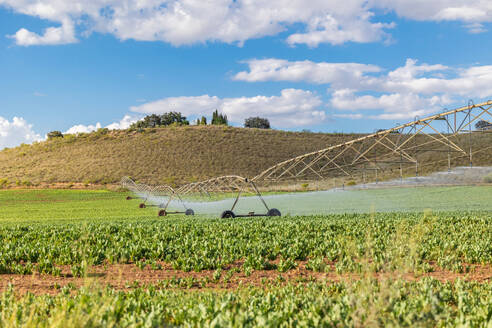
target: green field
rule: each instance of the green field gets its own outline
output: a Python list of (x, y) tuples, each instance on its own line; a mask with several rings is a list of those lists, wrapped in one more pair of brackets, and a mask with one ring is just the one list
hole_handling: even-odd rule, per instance
[(55, 220), (99, 219), (134, 218), (155, 217), (155, 211), (151, 209), (138, 209), (138, 202), (124, 200), (127, 194), (102, 190), (0, 190), (0, 221), (8, 222), (57, 221)]
[[(492, 211), (492, 186), (451, 186), (449, 187), (418, 187), (338, 191), (328, 191), (266, 195), (265, 199), (270, 207), (276, 207), (285, 215), (341, 214), (346, 213), (445, 211), (473, 210), (482, 211)], [(138, 209), (139, 200), (125, 201), (126, 193), (97, 190), (0, 190), (0, 221), (20, 222), (26, 220), (30, 221), (68, 219), (111, 219), (150, 218), (155, 217), (157, 210), (150, 208)], [(230, 208), (233, 202), (233, 198), (220, 201), (201, 203), (187, 203), (199, 214), (204, 214), (211, 217), (218, 217), (223, 210)], [(263, 213), (265, 209), (257, 197), (243, 197), (238, 204), (236, 212), (241, 213), (252, 211)], [(181, 204), (172, 203), (171, 208), (182, 210)]]
[[(344, 190), (297, 193), (288, 193), (273, 195), (268, 195), (264, 197), (270, 207), (277, 208), (285, 215), (310, 215), (348, 213), (394, 212), (419, 212), (427, 210), (436, 211), (455, 211), (464, 209), (471, 210), (492, 210), (492, 186), (460, 186), (428, 187), (420, 186), (418, 187), (403, 187), (380, 189)], [(232, 207), (233, 199), (209, 203), (188, 203), (189, 207), (200, 213), (218, 216), (224, 209)], [(246, 213), (253, 211), (260, 213), (265, 213), (265, 209), (257, 197), (248, 197), (241, 199), (236, 208), (236, 213)], [(175, 204), (175, 208), (179, 208), (179, 204)]]
[[(285, 206), (305, 205), (300, 211), (306, 211), (322, 200), (331, 214), (296, 216), (220, 219), (213, 215), (157, 217), (154, 208), (139, 209), (137, 200), (126, 201), (124, 193), (104, 191), (49, 190), (0, 190), (0, 278), (4, 287), (13, 278), (12, 288), (4, 288), (0, 295), (0, 326), (152, 326), (177, 325), (200, 326), (385, 326), (492, 326), (492, 249), (492, 196), (490, 187), (433, 187), (267, 196), (273, 204), (278, 196)], [(122, 290), (99, 284), (91, 272), (94, 267), (135, 266), (142, 272), (161, 272), (167, 269), (180, 276), (148, 282), (144, 285), (136, 280)], [(34, 279), (54, 281), (50, 295), (17, 293), (15, 278)], [(64, 282), (82, 278), (86, 288)], [(267, 276), (253, 283), (253, 277)]]

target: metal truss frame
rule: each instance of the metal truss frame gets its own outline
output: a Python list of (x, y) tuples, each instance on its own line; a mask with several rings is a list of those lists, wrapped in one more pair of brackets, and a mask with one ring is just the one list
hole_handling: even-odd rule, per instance
[(166, 204), (152, 205), (162, 208), (165, 213), (172, 199), (179, 199), (187, 212), (192, 210), (185, 207), (182, 197), (205, 196), (211, 198), (211, 193), (238, 193), (230, 211), (225, 211), (221, 217), (235, 217), (233, 211), (243, 193), (249, 190), (258, 195), (269, 214), (257, 214), (251, 213), (237, 216), (281, 215), (278, 210), (269, 208), (257, 187), (257, 183), (276, 183), (284, 181), (308, 181), (332, 178), (350, 179), (362, 175), (364, 182), (368, 172), (374, 172), (377, 183), (378, 173), (395, 168), (395, 164), (399, 165), (399, 173), (402, 178), (404, 169), (415, 167), (415, 175), (418, 176), (419, 166), (428, 165), (418, 155), (427, 152), (434, 152), (447, 154), (448, 169), (450, 169), (452, 159), (467, 159), (471, 167), (473, 163), (473, 154), (492, 148), (473, 149), (473, 135), (477, 133), (491, 133), (492, 131), (479, 131), (472, 128), (475, 123), (482, 120), (492, 125), (492, 101), (476, 104), (470, 101), (466, 106), (436, 114), (385, 130), (317, 151), (295, 157), (277, 164), (265, 170), (255, 177), (250, 179), (235, 175), (227, 175), (185, 185), (176, 190), (169, 186), (161, 186), (153, 187), (136, 183), (128, 177), (122, 179), (121, 184), (143, 200), (143, 206), (154, 196), (165, 196), (168, 200)]
[(388, 164), (400, 164), (400, 175), (404, 166), (415, 166), (416, 174), (418, 174), (419, 160), (418, 155), (424, 151), (447, 152), (449, 166), (452, 158), (463, 157), (468, 157), (471, 166), (473, 162), (473, 149), (472, 134), (479, 132), (487, 132), (473, 130), (472, 127), (479, 119), (492, 124), (492, 100), (475, 105), (470, 101), (468, 106), (446, 111), (442, 113), (415, 120), (405, 124), (320, 150), (292, 158), (277, 164), (267, 169), (251, 180), (256, 181), (275, 182), (293, 180), (317, 180), (340, 177), (347, 178), (355, 176), (361, 173), (365, 175), (367, 170), (375, 171), (377, 177), (378, 171), (384, 171)]
[[(134, 196), (128, 196), (126, 200), (137, 199), (141, 199), (143, 202), (139, 206), (140, 208), (151, 207), (159, 207), (159, 216), (164, 216), (168, 214), (181, 214), (194, 215), (193, 211), (187, 207), (183, 200), (178, 192), (168, 185), (150, 186), (143, 184), (138, 184), (129, 177), (124, 177), (121, 181), (122, 186), (132, 192)], [(173, 199), (178, 199), (180, 203), (184, 208), (184, 211), (169, 212), (167, 209)], [(163, 203), (157, 204), (149, 204), (146, 202), (161, 198), (167, 200)]]

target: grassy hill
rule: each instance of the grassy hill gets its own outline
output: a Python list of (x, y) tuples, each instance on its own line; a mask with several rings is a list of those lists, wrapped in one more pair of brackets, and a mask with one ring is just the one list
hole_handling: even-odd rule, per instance
[(118, 183), (122, 176), (129, 175), (143, 182), (154, 184), (179, 184), (196, 181), (227, 174), (235, 174), (247, 177), (253, 177), (265, 169), (279, 162), (295, 156), (353, 139), (356, 135), (348, 135), (237, 128), (221, 126), (187, 126), (147, 129), (142, 132), (124, 130), (65, 136), (66, 137), (0, 151), (0, 177), (5, 185), (15, 185), (71, 183), (96, 184)]
[[(47, 141), (0, 151), (0, 187), (35, 185), (47, 185), (61, 186), (74, 183), (83, 186), (93, 184), (117, 184), (123, 176), (130, 176), (144, 183), (179, 185), (186, 183), (228, 174), (240, 175), (246, 177), (253, 177), (276, 163), (296, 156), (350, 140), (360, 136), (355, 134), (333, 134), (238, 128), (222, 126), (185, 126), (153, 129), (146, 129), (141, 132), (126, 130), (109, 131), (103, 130), (87, 134), (71, 135)], [(418, 156), (428, 165), (421, 167), (420, 175), (446, 169), (447, 158), (445, 153), (424, 152)], [(492, 165), (490, 150), (492, 143), (492, 134), (477, 136), (474, 140), (475, 149), (483, 148), (488, 150), (474, 155), (474, 165)], [(468, 158), (463, 158), (452, 162), (453, 166), (468, 165)]]

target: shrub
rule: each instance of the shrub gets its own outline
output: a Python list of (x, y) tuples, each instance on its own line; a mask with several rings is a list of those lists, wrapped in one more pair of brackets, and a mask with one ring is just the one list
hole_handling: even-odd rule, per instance
[(483, 181), (486, 183), (492, 183), (492, 173), (490, 174), (486, 176), (485, 176)]
[(106, 135), (109, 131), (109, 129), (107, 128), (101, 128), (94, 132), (95, 135), (98, 136)]
[(348, 182), (347, 185), (348, 186), (355, 186), (356, 184), (356, 182), (352, 180)]
[(246, 119), (245, 120), (244, 127), (249, 128), (255, 128), (266, 129), (270, 129), (270, 124), (268, 119), (259, 117), (250, 117)]
[(57, 138), (62, 138), (64, 137), (61, 131), (59, 131), (55, 130), (57, 131), (52, 131), (47, 134), (48, 140), (51, 140)]
[(133, 123), (130, 127), (130, 129), (137, 129), (138, 132), (140, 129), (149, 128), (153, 128), (157, 127), (173, 125), (173, 124), (178, 125), (189, 125), (189, 121), (179, 112), (170, 112), (160, 115), (153, 114), (147, 116), (143, 119), (137, 122)]
[(492, 128), (492, 124), (484, 120), (480, 120), (475, 124), (475, 128), (478, 130), (484, 130)]
[(0, 179), (0, 189), (3, 188), (7, 187), (9, 185), (9, 181), (6, 179)]

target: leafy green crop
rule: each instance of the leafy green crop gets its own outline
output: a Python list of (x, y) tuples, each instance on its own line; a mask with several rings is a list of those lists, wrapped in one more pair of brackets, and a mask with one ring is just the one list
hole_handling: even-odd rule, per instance
[(231, 292), (212, 291), (192, 292), (171, 289), (139, 288), (126, 292), (118, 292), (108, 289), (85, 287), (79, 290), (63, 287), (57, 296), (32, 296), (17, 297), (12, 290), (0, 294), (0, 327), (14, 326), (25, 327), (160, 327), (169, 325), (215, 327), (315, 327), (320, 326), (353, 327), (379, 327), (384, 326), (417, 327), (489, 327), (492, 321), (492, 284), (468, 282), (442, 283), (428, 278), (417, 282), (364, 280), (351, 283), (337, 283), (331, 284), (315, 283), (242, 289)]
[(484, 211), (348, 214), (264, 218), (260, 217), (229, 220), (198, 216), (194, 217), (181, 216), (155, 217), (155, 209), (138, 209), (135, 201), (125, 201), (123, 194), (103, 191), (1, 191), (0, 199), (0, 273), (29, 274), (36, 271), (58, 276), (62, 265), (69, 265), (74, 276), (84, 276), (91, 265), (105, 263), (134, 263), (141, 268), (160, 269), (162, 261), (172, 264), (174, 268), (186, 271), (214, 270), (211, 279), (215, 282), (230, 280), (233, 273), (226, 268), (228, 264), (241, 262), (241, 269), (247, 277), (255, 270), (275, 270), (279, 272), (295, 270), (301, 260), (307, 261), (306, 268), (315, 272), (334, 270), (339, 273), (356, 272), (360, 280), (342, 283), (297, 281), (294, 286), (279, 277), (276, 283), (266, 284), (260, 288), (243, 286), (232, 292), (188, 289), (207, 283), (191, 276), (159, 282), (152, 286), (140, 286), (138, 281), (127, 283), (130, 290), (125, 292), (93, 286), (75, 289), (69, 285), (59, 288), (60, 294), (53, 296), (16, 295), (13, 289), (0, 293), (0, 327), (20, 326), (59, 327), (84, 326), (144, 327), (179, 326), (360, 326), (393, 326), (484, 327), (492, 325), (492, 284), (460, 281), (442, 283), (428, 278), (413, 282), (392, 279), (372, 280), (372, 272), (391, 272), (390, 276), (398, 272), (425, 272), (433, 269), (432, 263), (452, 271), (461, 272), (467, 270), (469, 263), (492, 264), (492, 211)]
[[(371, 270), (376, 271), (404, 268), (425, 269), (424, 263), (436, 260), (438, 265), (451, 270), (460, 271), (463, 267), (462, 263), (492, 263), (492, 214), (456, 212), (432, 215), (400, 213), (390, 213), (371, 215), (357, 214), (326, 216), (265, 218), (251, 218), (228, 220), (193, 217), (185, 217), (118, 220), (23, 224), (0, 226), (0, 272), (29, 273), (31, 268), (41, 272), (57, 274), (56, 265), (84, 265), (100, 264), (106, 261), (110, 263), (132, 263), (144, 260), (158, 260), (170, 263), (177, 269), (188, 271), (200, 271), (206, 269), (216, 269), (239, 260), (244, 260), (243, 266), (258, 270), (272, 268), (271, 260), (280, 259), (277, 268), (280, 272), (296, 267), (295, 261), (311, 259), (310, 266), (313, 270), (321, 270), (323, 266), (319, 261), (335, 261), (337, 272), (359, 272), (363, 261), (370, 260)], [(74, 273), (80, 273), (84, 271), (75, 266)]]

